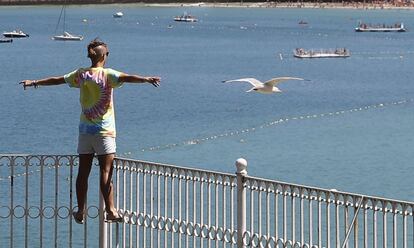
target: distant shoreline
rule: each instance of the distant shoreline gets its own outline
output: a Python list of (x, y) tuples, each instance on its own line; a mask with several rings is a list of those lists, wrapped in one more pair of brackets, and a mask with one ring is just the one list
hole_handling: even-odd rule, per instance
[(142, 3), (143, 5), (148, 6), (182, 7), (218, 7), (216, 8), (225, 7), (250, 8), (302, 8), (333, 9), (379, 9), (405, 9), (410, 10), (414, 9), (414, 3), (411, 5), (402, 5), (400, 6), (392, 4), (379, 4), (358, 2), (346, 3), (335, 3), (331, 2), (327, 3), (309, 2), (244, 2), (242, 3), (238, 2), (222, 3), (203, 2), (199, 3), (158, 3), (160, 4), (152, 3)]
[(330, 3), (307, 2), (244, 2), (242, 3), (238, 2), (222, 3), (203, 2), (199, 3), (158, 3), (160, 4), (152, 3), (142, 3), (143, 5), (148, 6), (182, 7), (228, 7), (251, 8), (316, 8), (321, 9), (325, 8), (342, 9), (410, 9), (414, 9), (414, 4), (410, 6), (406, 5), (399, 6), (391, 4), (369, 4), (361, 2), (345, 3), (336, 3), (328, 2)]
[[(339, 9), (365, 9), (369, 10), (378, 9), (405, 9), (409, 10), (414, 9), (414, 4), (371, 3), (357, 2), (280, 2), (187, 2), (189, 1), (172, 3), (170, 2), (162, 2), (144, 1), (140, 2), (129, 0), (117, 0), (119, 1), (111, 0), (66, 0), (68, 5), (90, 5), (99, 4), (112, 5), (135, 4), (140, 6), (153, 7), (203, 7), (222, 8), (226, 7), (243, 8), (296, 8)], [(31, 6), (54, 5), (62, 5), (65, 0), (0, 0), (0, 6)]]

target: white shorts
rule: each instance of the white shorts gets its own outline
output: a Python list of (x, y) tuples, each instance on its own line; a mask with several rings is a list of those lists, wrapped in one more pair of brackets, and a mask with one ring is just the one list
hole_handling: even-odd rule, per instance
[(116, 153), (116, 145), (115, 138), (113, 137), (101, 136), (85, 134), (79, 134), (78, 145), (78, 154), (92, 154), (101, 155), (112, 154)]

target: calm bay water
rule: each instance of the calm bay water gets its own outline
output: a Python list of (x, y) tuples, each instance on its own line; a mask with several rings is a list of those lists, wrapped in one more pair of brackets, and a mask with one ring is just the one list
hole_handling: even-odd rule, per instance
[[(414, 200), (414, 193), (411, 189), (414, 172), (412, 168), (414, 133), (413, 99), (414, 87), (412, 80), (414, 61), (414, 22), (412, 11), (402, 10), (255, 9), (227, 8), (159, 8), (134, 5), (68, 7), (66, 17), (68, 32), (85, 35), (83, 42), (52, 42), (61, 7), (0, 7), (0, 32), (20, 28), (31, 35), (29, 39), (16, 40), (11, 44), (0, 44), (0, 107), (2, 114), (0, 125), (0, 153), (59, 154), (76, 154), (77, 128), (79, 112), (78, 91), (64, 86), (23, 90), (18, 85), (19, 80), (43, 78), (54, 75), (62, 75), (81, 66), (90, 66), (86, 55), (86, 44), (97, 36), (109, 43), (110, 51), (108, 66), (123, 72), (162, 76), (162, 85), (159, 89), (148, 85), (126, 85), (115, 91), (119, 156), (228, 172), (235, 172), (234, 161), (241, 156), (249, 161), (249, 175), (321, 187), (408, 200)], [(221, 80), (250, 77), (266, 80), (278, 76), (293, 76), (307, 78), (310, 82), (291, 81), (281, 84), (282, 94), (265, 95), (244, 92), (250, 88), (247, 84), (222, 84)], [(345, 47), (351, 50), (352, 57), (345, 59), (301, 60), (292, 58), (292, 50), (297, 47), (310, 48), (328, 48)], [(390, 24), (402, 21), (409, 30), (405, 33), (356, 33), (352, 30), (359, 21)], [(187, 11), (201, 19), (198, 23), (173, 23), (172, 17)], [(114, 19), (111, 15), (118, 10), (124, 11), (124, 19)], [(282, 118), (291, 120), (273, 125), (269, 124)], [(297, 23), (305, 19), (309, 24), (303, 27)], [(151, 152), (149, 147), (162, 147)], [(167, 145), (178, 144), (173, 148)]]

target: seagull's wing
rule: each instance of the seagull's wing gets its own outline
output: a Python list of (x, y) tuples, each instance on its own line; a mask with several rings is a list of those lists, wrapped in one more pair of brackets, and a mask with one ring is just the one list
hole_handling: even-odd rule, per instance
[(274, 78), (269, 80), (264, 83), (265, 85), (274, 86), (279, 83), (283, 81), (292, 80), (306, 80), (302, 78), (290, 77), (277, 77), (279, 78)]
[(261, 86), (264, 84), (258, 80), (254, 78), (241, 78), (243, 79), (239, 79), (223, 81), (223, 83), (236, 82), (247, 82), (251, 84), (251, 85), (255, 87)]

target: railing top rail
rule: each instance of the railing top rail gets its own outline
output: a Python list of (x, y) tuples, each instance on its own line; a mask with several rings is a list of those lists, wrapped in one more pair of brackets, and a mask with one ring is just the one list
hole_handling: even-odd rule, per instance
[(288, 187), (292, 187), (302, 189), (309, 191), (323, 192), (323, 193), (327, 194), (336, 195), (334, 194), (345, 195), (354, 198), (358, 198), (359, 200), (362, 196), (364, 199), (364, 201), (372, 201), (393, 203), (403, 205), (411, 205), (414, 209), (414, 202), (405, 201), (373, 196), (366, 195), (341, 191), (334, 189), (327, 189), (316, 187), (297, 184), (280, 181), (273, 180), (250, 176), (246, 176), (246, 181), (252, 180), (258, 182), (258, 183), (269, 184), (275, 184)]
[(196, 172), (202, 174), (202, 173), (209, 174), (214, 174), (230, 178), (236, 178), (235, 174), (220, 172), (207, 170), (203, 169), (198, 169), (181, 166), (172, 165), (168, 164), (152, 162), (140, 160), (130, 159), (118, 157), (117, 158), (116, 156), (115, 161), (121, 161), (135, 163), (139, 163), (148, 165), (153, 166), (160, 166), (172, 169), (178, 170), (182, 170), (192, 172)]
[(22, 154), (17, 153), (9, 154), (5, 153), (7, 154), (1, 154), (0, 152), (0, 157), (23, 157), (32, 156), (32, 154), (20, 153)]
[(54, 154), (25, 154), (21, 153), (23, 154), (0, 154), (0, 158), (4, 158), (7, 157), (11, 158), (12, 157), (16, 158), (25, 157), (78, 157), (78, 155), (72, 154), (58, 154), (60, 155)]
[[(399, 200), (391, 199), (383, 197), (372, 196), (360, 194), (341, 191), (334, 189), (327, 189), (316, 187), (297, 184), (274, 180), (267, 179), (246, 175), (245, 177), (247, 184), (249, 181), (254, 182), (258, 185), (272, 185), (276, 184), (282, 187), (293, 188), (305, 190), (308, 192), (321, 192), (327, 195), (340, 195), (350, 197), (355, 199), (359, 199), (364, 196), (364, 202), (380, 202), (392, 204), (406, 205), (410, 205), (414, 210), (414, 202)], [(207, 174), (211, 174), (234, 179), (236, 176), (235, 174), (213, 171), (202, 169), (198, 169), (161, 163), (152, 162), (141, 160), (131, 159), (127, 158), (117, 157), (116, 156), (115, 161), (144, 164), (151, 166), (162, 166), (162, 167), (180, 171), (181, 170), (193, 173)], [(70, 154), (63, 155), (51, 154), (19, 154), (0, 154), (0, 159), (9, 158), (40, 158), (38, 157), (47, 158), (65, 158), (69, 157), (71, 158), (78, 157), (78, 155)]]

